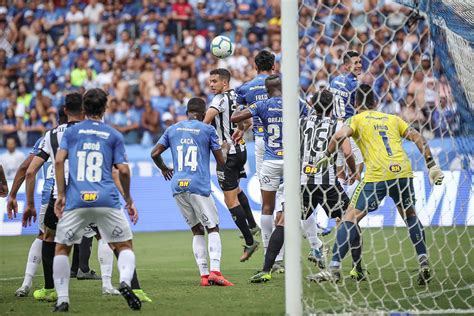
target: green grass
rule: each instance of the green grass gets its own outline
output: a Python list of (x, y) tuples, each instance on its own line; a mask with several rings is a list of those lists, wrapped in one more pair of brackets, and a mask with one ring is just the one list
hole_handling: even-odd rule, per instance
[[(364, 229), (364, 261), (370, 273), (369, 281), (358, 284), (346, 278), (339, 285), (303, 283), (305, 306), (320, 312), (330, 312), (376, 310), (413, 310), (472, 309), (474, 304), (473, 288), (474, 274), (473, 228), (449, 228), (427, 229), (427, 236), (430, 246), (430, 254), (435, 274), (435, 278), (426, 289), (416, 286), (416, 258), (405, 228), (372, 229)], [(171, 232), (136, 234), (134, 240), (137, 257), (137, 268), (142, 287), (155, 302), (144, 305), (141, 314), (188, 315), (202, 315), (211, 313), (239, 315), (244, 314), (284, 314), (284, 275), (275, 275), (272, 281), (266, 284), (247, 284), (248, 278), (261, 267), (263, 254), (259, 250), (250, 261), (241, 264), (238, 260), (242, 252), (237, 231), (223, 231), (222, 236), (223, 250), (222, 271), (227, 278), (235, 283), (235, 287), (198, 287), (199, 277), (191, 249), (191, 232)], [(17, 298), (12, 294), (21, 284), (27, 252), (34, 236), (0, 237), (0, 315), (32, 315), (51, 311), (50, 303), (35, 302), (31, 295), (26, 298)], [(82, 281), (72, 280), (70, 293), (71, 299), (71, 312), (75, 314), (88, 314), (115, 315), (119, 313), (130, 313), (122, 297), (101, 297), (101, 281)], [(99, 272), (95, 244), (91, 264), (92, 268)], [(37, 288), (42, 286), (41, 267), (32, 287)], [(319, 271), (304, 261), (304, 274)], [(350, 258), (344, 261), (344, 275), (348, 275)], [(114, 268), (114, 284), (117, 283), (118, 272)], [(331, 244), (334, 233), (325, 241)], [(305, 240), (303, 254), (308, 250)]]

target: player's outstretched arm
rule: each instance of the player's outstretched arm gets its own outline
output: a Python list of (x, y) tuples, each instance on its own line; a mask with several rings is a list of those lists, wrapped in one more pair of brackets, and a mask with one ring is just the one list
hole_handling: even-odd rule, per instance
[(151, 155), (152, 159), (157, 167), (161, 170), (165, 180), (171, 180), (171, 179), (173, 175), (173, 169), (168, 167), (164, 162), (161, 155), (167, 148), (163, 145), (159, 143), (153, 148)]
[(44, 163), (45, 161), (42, 157), (34, 156), (26, 172), (26, 199), (27, 197), (26, 206), (23, 215), (22, 221), (23, 227), (30, 226), (32, 218), (34, 223), (36, 220), (36, 212), (34, 202), (34, 195), (36, 175)]
[(353, 184), (356, 180), (360, 180), (360, 175), (357, 169), (354, 157), (352, 153), (352, 150), (350, 142), (348, 138), (345, 138), (342, 142), (341, 148), (345, 158), (345, 160), (350, 170), (351, 175), (350, 175), (349, 179), (348, 184)]
[(231, 122), (234, 123), (238, 123), (251, 118), (252, 116), (252, 112), (247, 108), (239, 109), (239, 108), (235, 110), (231, 117)]
[(35, 156), (34, 154), (30, 154), (22, 163), (18, 169), (15, 175), (9, 196), (7, 204), (7, 208), (8, 218), (11, 219), (15, 218), (18, 211), (18, 207), (16, 197), (18, 191), (24, 181), (26, 177), (26, 173), (29, 166)]
[(115, 164), (119, 172), (119, 177), (121, 185), (123, 189), (124, 197), (126, 203), (125, 208), (127, 209), (130, 219), (132, 223), (136, 224), (138, 220), (138, 214), (137, 210), (134, 205), (133, 200), (130, 193), (130, 185), (131, 181), (129, 165), (125, 164)]
[(55, 179), (57, 187), (57, 197), (55, 205), (55, 213), (59, 220), (62, 216), (64, 211), (65, 201), (65, 174), (64, 165), (67, 158), (68, 153), (65, 149), (60, 149), (57, 153), (55, 159)]
[(402, 136), (406, 139), (414, 142), (418, 149), (423, 155), (428, 169), (429, 169), (429, 178), (431, 184), (440, 185), (444, 179), (444, 175), (439, 167), (434, 160), (430, 149), (425, 139), (418, 131), (413, 128), (408, 128)]
[[(0, 197), (6, 197), (8, 194), (8, 185), (5, 174), (3, 168), (3, 167), (0, 163)], [(9, 214), (9, 219), (10, 217), (10, 212)]]

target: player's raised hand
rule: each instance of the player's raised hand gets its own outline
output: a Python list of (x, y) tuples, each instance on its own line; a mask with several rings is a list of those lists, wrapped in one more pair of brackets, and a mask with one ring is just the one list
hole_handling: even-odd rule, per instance
[(167, 181), (171, 180), (173, 176), (173, 168), (166, 167), (165, 169), (162, 169), (162, 174)]
[(16, 216), (18, 212), (18, 206), (17, 201), (15, 197), (10, 196), (7, 202), (7, 209), (8, 217), (10, 220), (14, 218), (16, 218)]
[(37, 218), (36, 210), (34, 204), (27, 204), (24, 211), (22, 219), (22, 226), (24, 227), (31, 226), (32, 220), (33, 218), (33, 222), (36, 222), (36, 216)]
[(431, 185), (441, 185), (443, 181), (444, 177), (444, 175), (440, 168), (436, 165), (435, 165), (430, 168), (429, 169), (429, 178)]
[(126, 203), (125, 207), (133, 224), (136, 224), (138, 220), (138, 212), (132, 200), (130, 198)]
[(54, 209), (55, 215), (59, 218), (57, 219), (61, 219), (63, 215), (65, 204), (65, 197), (63, 196), (59, 196), (58, 194), (58, 196), (55, 203)]

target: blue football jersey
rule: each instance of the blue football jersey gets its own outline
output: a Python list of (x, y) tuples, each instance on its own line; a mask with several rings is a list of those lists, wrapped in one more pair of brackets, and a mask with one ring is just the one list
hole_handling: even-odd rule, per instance
[(355, 95), (358, 84), (357, 77), (351, 73), (347, 74), (343, 74), (336, 77), (331, 81), (330, 86), (330, 90), (334, 95), (334, 106), (333, 113), (336, 118), (347, 119), (355, 115)]
[(189, 120), (176, 123), (168, 128), (158, 142), (158, 143), (171, 150), (173, 160), (174, 174), (171, 183), (173, 195), (186, 192), (207, 196), (211, 195), (210, 176), (210, 151), (214, 151), (221, 148), (218, 141), (218, 137), (215, 128), (197, 120)]
[[(282, 97), (278, 96), (279, 97), (273, 97), (264, 101), (257, 102), (249, 107), (249, 109), (253, 117), (258, 117), (261, 119), (264, 129), (264, 137), (265, 147), (264, 160), (279, 160), (283, 159), (283, 151), (282, 134), (283, 118)], [(307, 106), (300, 100), (299, 104), (300, 116), (304, 116), (307, 115)]]
[[(51, 160), (48, 159), (42, 166), (42, 174), (44, 182), (42, 191), (41, 200), (42, 205), (48, 204), (54, 184), (54, 174), (52, 165)], [(40, 147), (43, 137), (38, 139), (29, 154), (37, 155), (40, 149)]]
[(114, 164), (126, 164), (127, 162), (123, 137), (118, 131), (102, 122), (87, 120), (68, 128), (65, 132), (60, 143), (60, 149), (68, 151), (69, 169), (69, 178), (66, 190), (66, 211), (79, 208), (92, 207), (100, 207), (121, 208), (119, 194), (112, 177), (112, 169)]
[[(269, 76), (265, 74), (259, 74), (253, 79), (245, 83), (240, 87), (236, 89), (237, 97), (237, 101), (236, 99), (238, 105), (250, 106), (256, 102), (261, 101), (268, 99), (268, 95), (265, 86), (265, 79)], [(261, 120), (257, 117), (253, 117), (253, 131), (255, 136), (263, 136), (264, 130)]]

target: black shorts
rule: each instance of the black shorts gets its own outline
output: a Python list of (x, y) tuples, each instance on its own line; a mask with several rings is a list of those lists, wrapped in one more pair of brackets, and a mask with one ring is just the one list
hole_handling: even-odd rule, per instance
[(44, 225), (50, 229), (55, 230), (56, 230), (58, 219), (54, 211), (54, 207), (56, 200), (53, 196), (54, 195), (51, 195), (45, 213), (44, 221)]
[(329, 218), (334, 218), (339, 217), (340, 219), (350, 203), (350, 200), (342, 187), (338, 181), (336, 181), (336, 185), (318, 185), (310, 184), (305, 186), (301, 186), (303, 202), (303, 212), (302, 216), (305, 220), (316, 209), (318, 205), (321, 205)]
[(246, 151), (242, 151), (235, 154), (229, 154), (226, 161), (225, 165), (221, 167), (218, 164), (217, 169), (217, 175), (220, 187), (224, 191), (230, 191), (236, 189), (239, 185), (239, 178), (247, 178), (244, 166), (247, 159), (247, 155)]

